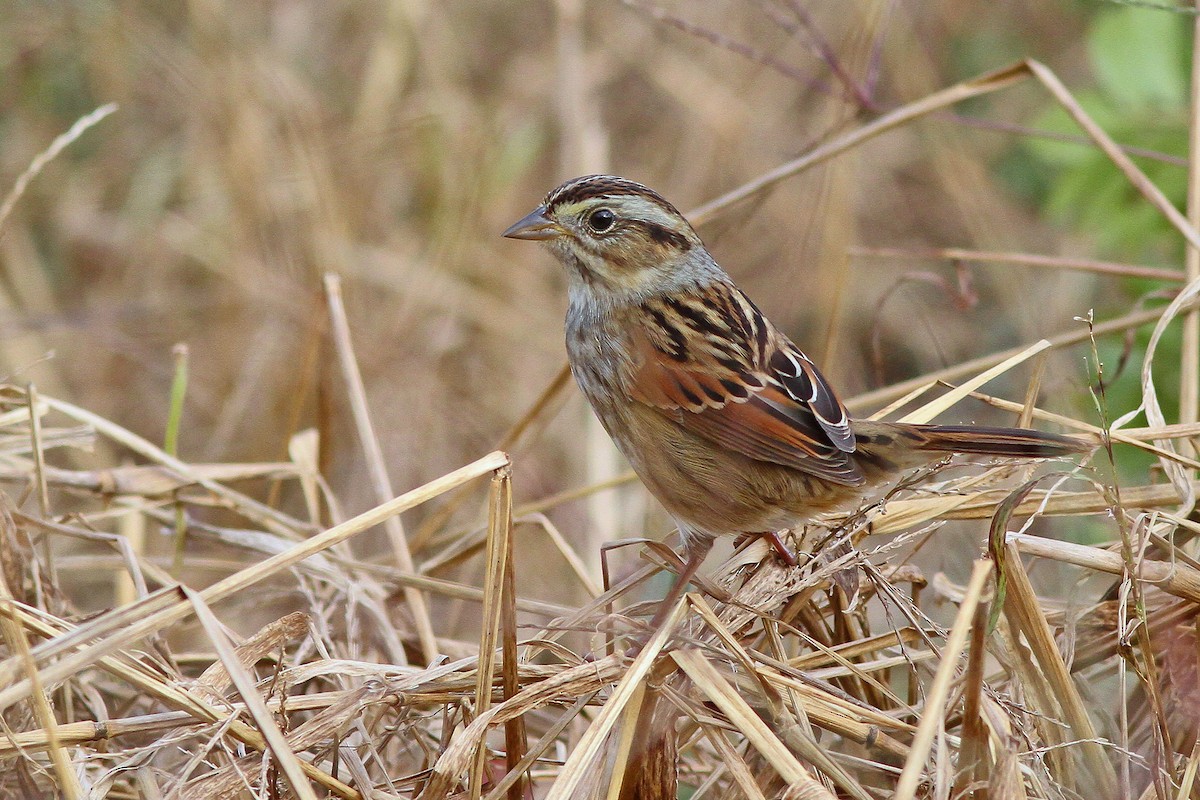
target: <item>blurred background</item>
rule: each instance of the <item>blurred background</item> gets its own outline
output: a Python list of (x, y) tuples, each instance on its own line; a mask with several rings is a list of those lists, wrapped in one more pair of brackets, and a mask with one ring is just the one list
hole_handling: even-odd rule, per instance
[[(592, 171), (614, 172), (652, 185), (685, 212), (897, 106), (1028, 56), (1046, 62), (1176, 202), (1185, 192), (1190, 15), (1111, 3), (857, 0), (833, 4), (789, 0), (676, 2), (442, 0), (379, 2), (44, 2), (4, 0), (0, 5), (0, 191), (4, 195), (39, 152), (80, 117), (109, 102), (120, 108), (74, 142), (33, 181), (0, 232), (0, 368), (9, 380), (82, 405), (158, 443), (164, 437), (175, 343), (188, 344), (190, 377), (179, 450), (186, 461), (282, 461), (291, 434), (318, 428), (323, 472), (349, 514), (373, 504), (336, 363), (327, 341), (322, 274), (340, 274), (376, 429), (397, 491), (431, 480), (493, 448), (561, 370), (564, 282), (550, 256), (498, 234), (565, 178)], [(955, 262), (928, 252), (940, 248), (1068, 256), (1181, 269), (1180, 241), (1102, 155), (1085, 145), (1042, 88), (1029, 81), (891, 131), (719, 215), (699, 230), (721, 263), (779, 325), (810, 353), (846, 398), (955, 363), (1078, 328), (1091, 308), (1101, 320), (1126, 312), (1172, 284), (989, 261)], [(589, 413), (572, 385), (549, 425), (539, 425), (517, 446), (515, 480), (518, 504), (591, 483), (622, 470), (595, 443)], [(632, 489), (554, 507), (551, 519), (577, 544), (614, 524), (624, 536), (663, 535), (671, 526)], [(1054, 354), (1043, 379), (1041, 406), (1092, 420), (1087, 344)], [(1123, 349), (1136, 365), (1141, 340), (1102, 339), (1114, 417), (1138, 402), (1136, 367), (1113, 376)], [(1012, 422), (1012, 417), (968, 401), (948, 420)], [(1020, 401), (1030, 374), (1026, 367), (988, 389)], [(1170, 420), (1179, 388), (1168, 369), (1160, 390)], [(466, 527), (481, 514), (475, 502), (460, 513)], [(1178, 357), (1177, 339), (1164, 346), (1164, 365)], [(432, 509), (419, 509), (404, 521), (415, 528)], [(1145, 460), (1124, 467), (1144, 480)]]

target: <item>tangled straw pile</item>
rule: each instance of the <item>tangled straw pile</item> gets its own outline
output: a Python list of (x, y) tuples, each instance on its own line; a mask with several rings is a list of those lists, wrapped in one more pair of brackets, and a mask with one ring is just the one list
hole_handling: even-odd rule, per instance
[[(1029, 480), (1022, 465), (931, 471), (845, 521), (804, 532), (816, 556), (797, 569), (778, 565), (762, 542), (747, 542), (651, 636), (634, 590), (673, 556), (662, 546), (647, 550), (652, 562), (575, 609), (528, 601), (516, 590), (537, 571), (515, 556), (509, 458), (499, 451), (331, 528), (320, 522), (338, 506), (325, 496), (307, 436), (293, 443), (290, 463), (189, 464), (82, 408), (9, 385), (3, 389), (0, 540), (3, 586), (3, 785), (9, 796), (128, 797), (524, 797), (675, 797), (677, 781), (703, 798), (733, 791), (752, 797), (1058, 797), (1073, 793), (1112, 797), (1134, 785), (1186, 793), (1196, 769), (1196, 602), (1200, 601), (1200, 565), (1172, 542), (1200, 528), (1170, 509), (1181, 501), (1171, 485), (1116, 488), (1079, 466)], [(454, 559), (483, 549), (487, 567), (483, 588), (432, 577), (424, 567), (398, 571), (355, 556), (351, 537), (490, 475), (487, 532), (453, 537)], [(911, 552), (955, 518), (991, 518), (988, 552), (961, 586), (907, 564)], [(177, 583), (168, 564), (144, 556), (145, 522), (186, 538), (185, 554), (211, 541), (238, 555), (189, 564), (226, 573), (202, 591)], [(1072, 580), (1099, 573), (1089, 607), (1057, 610), (1037, 595), (1023, 554), (1071, 565)], [(1087, 546), (1011, 530), (1020, 518), (1106, 514), (1109, 541)], [(99, 437), (137, 456), (141, 463), (86, 470), (51, 467), (64, 450), (90, 446)], [(311, 514), (298, 519), (231, 487), (261, 480), (298, 484)], [(483, 604), (478, 638), (451, 639), (428, 599), (450, 598)], [(118, 605), (88, 616), (85, 598), (60, 591), (63, 576), (83, 572), (114, 587)], [(270, 599), (292, 609), (240, 640), (222, 622), (261, 617)], [(933, 413), (994, 375), (995, 369), (909, 414), (912, 420)], [(1195, 425), (1121, 433), (1129, 443), (1195, 434)], [(930, 600), (958, 606), (948, 628), (927, 616)], [(645, 643), (635, 658), (624, 654), (634, 640)], [(1042, 349), (1034, 346), (1000, 370)]]

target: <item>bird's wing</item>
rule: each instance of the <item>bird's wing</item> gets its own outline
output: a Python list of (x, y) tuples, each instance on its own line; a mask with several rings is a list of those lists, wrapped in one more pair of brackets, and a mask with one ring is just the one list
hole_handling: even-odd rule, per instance
[(635, 400), (660, 410), (688, 430), (753, 459), (784, 465), (842, 484), (859, 485), (865, 480), (850, 455), (856, 447), (847, 412), (815, 365), (795, 345), (777, 331), (745, 295), (731, 284), (717, 283), (693, 294), (652, 299), (638, 308), (639, 317), (627, 326), (635, 368), (629, 391)]

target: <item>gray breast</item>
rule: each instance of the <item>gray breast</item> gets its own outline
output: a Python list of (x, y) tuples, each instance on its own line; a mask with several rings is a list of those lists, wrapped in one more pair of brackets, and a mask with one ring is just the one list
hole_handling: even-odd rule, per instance
[(625, 345), (620, 327), (611, 316), (589, 313), (572, 305), (568, 312), (565, 330), (565, 344), (572, 371), (581, 389), (593, 406), (606, 405), (616, 396), (628, 394), (624, 377), (631, 373), (632, 367), (629, 350)]

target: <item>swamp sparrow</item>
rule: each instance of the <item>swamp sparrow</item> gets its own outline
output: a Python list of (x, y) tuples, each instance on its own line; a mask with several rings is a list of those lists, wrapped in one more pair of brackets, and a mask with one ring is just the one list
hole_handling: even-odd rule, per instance
[(598, 418), (646, 487), (662, 503), (679, 527), (688, 559), (652, 623), (656, 627), (670, 610), (720, 534), (775, 533), (800, 526), (825, 512), (846, 510), (897, 481), (904, 472), (956, 453), (1044, 459), (1084, 451), (1091, 445), (1072, 438), (1023, 429), (950, 425), (919, 425), (853, 419), (812, 361), (768, 320), (713, 259), (691, 225), (666, 199), (644, 185), (615, 176), (593, 175), (571, 180), (550, 192), (539, 207), (506, 230), (504, 237), (544, 242), (566, 269), (570, 287), (565, 342), (572, 372)]

